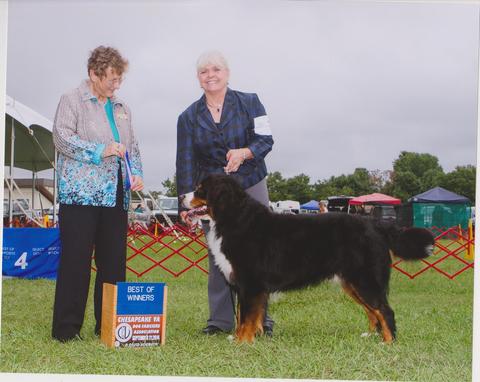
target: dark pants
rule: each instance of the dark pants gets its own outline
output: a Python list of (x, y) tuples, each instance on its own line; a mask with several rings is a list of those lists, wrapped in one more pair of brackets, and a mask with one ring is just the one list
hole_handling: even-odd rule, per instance
[(123, 207), (123, 186), (120, 172), (117, 187), (116, 207), (105, 207), (70, 205), (61, 204), (59, 214), (60, 237), (62, 248), (57, 276), (52, 328), (52, 336), (61, 341), (66, 341), (75, 337), (80, 331), (83, 323), (90, 282), (92, 252), (95, 250), (95, 264), (97, 268), (94, 293), (94, 311), (96, 322), (95, 332), (99, 335), (101, 327), (102, 295), (104, 282), (115, 284), (126, 279), (126, 240), (128, 224), (127, 219), (127, 212)]

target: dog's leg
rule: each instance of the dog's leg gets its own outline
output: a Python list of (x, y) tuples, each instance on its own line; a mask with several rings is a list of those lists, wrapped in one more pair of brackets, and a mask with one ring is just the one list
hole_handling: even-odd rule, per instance
[(237, 342), (247, 342), (252, 343), (257, 332), (263, 333), (263, 328), (262, 324), (267, 296), (264, 292), (257, 295), (245, 295), (240, 293), (238, 297), (239, 303), (239, 323), (237, 324), (236, 335)]
[(351, 284), (349, 284), (342, 280), (342, 287), (346, 294), (352, 298), (356, 302), (364, 309), (367, 315), (369, 322), (369, 333), (374, 333), (381, 330), (381, 326), (375, 314), (371, 308), (362, 300), (356, 291)]
[(381, 327), (382, 336), (385, 343), (391, 343), (395, 340), (396, 336), (396, 328), (394, 316), (394, 312), (388, 304), (387, 300), (386, 295), (379, 297), (380, 302), (375, 304), (370, 305)]
[(379, 311), (382, 317), (383, 317), (383, 321), (379, 320), (382, 326), (382, 332), (385, 343), (391, 343), (396, 337), (396, 326), (395, 322), (394, 313), (386, 300), (381, 304)]

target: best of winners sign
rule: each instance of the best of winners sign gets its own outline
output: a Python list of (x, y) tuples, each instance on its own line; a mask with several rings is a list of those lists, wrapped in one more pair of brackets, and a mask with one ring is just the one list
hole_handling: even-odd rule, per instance
[(122, 282), (116, 285), (105, 283), (103, 289), (101, 341), (109, 347), (142, 347), (163, 345), (165, 343), (166, 321), (167, 287), (165, 283), (140, 283)]

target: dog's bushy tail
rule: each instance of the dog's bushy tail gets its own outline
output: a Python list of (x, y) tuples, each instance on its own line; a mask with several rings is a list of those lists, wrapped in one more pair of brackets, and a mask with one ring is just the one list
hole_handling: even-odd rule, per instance
[(396, 232), (391, 239), (391, 248), (395, 256), (399, 257), (405, 260), (416, 260), (425, 258), (432, 255), (435, 241), (432, 233), (428, 229), (412, 227), (404, 229), (400, 228), (396, 228)]

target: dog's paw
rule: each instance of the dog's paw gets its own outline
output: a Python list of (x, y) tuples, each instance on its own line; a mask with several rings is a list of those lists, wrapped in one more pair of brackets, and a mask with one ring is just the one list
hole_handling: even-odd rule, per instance
[(365, 332), (360, 335), (363, 338), (365, 338), (373, 336), (377, 336), (380, 334), (377, 332)]
[(227, 336), (227, 340), (230, 342), (233, 342), (235, 338), (234, 335), (231, 334)]

